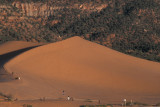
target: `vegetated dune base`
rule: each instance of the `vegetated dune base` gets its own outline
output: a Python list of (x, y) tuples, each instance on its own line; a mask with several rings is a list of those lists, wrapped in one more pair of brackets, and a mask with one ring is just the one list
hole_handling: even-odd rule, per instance
[(25, 102), (27, 101), (23, 101), (21, 102), (2, 102), (4, 103), (0, 102), (0, 106), (1, 105), (0, 107), (18, 107), (22, 107), (22, 105), (32, 105), (32, 107), (79, 107), (81, 105), (87, 105), (85, 104), (90, 105), (96, 105), (97, 103), (92, 102), (88, 102), (74, 101), (53, 101), (55, 102), (51, 101), (44, 101), (46, 102), (40, 101), (35, 101), (37, 102), (32, 101), (28, 102), (29, 101)]
[[(92, 99), (99, 100), (103, 103), (120, 103), (125, 97), (128, 101), (132, 100), (147, 103), (156, 103), (160, 101), (160, 64), (158, 63), (149, 61), (126, 55), (95, 43), (90, 42), (79, 37), (73, 37), (66, 40), (55, 43), (48, 44), (28, 51), (16, 57), (7, 63), (4, 67), (10, 72), (14, 72), (16, 75), (21, 77), (21, 80), (14, 81), (7, 83), (0, 83), (0, 91), (6, 93), (10, 93), (20, 100), (34, 99), (38, 99), (43, 97), (56, 99), (69, 96), (73, 97), (75, 99)], [(65, 95), (61, 95), (63, 90), (65, 91)]]

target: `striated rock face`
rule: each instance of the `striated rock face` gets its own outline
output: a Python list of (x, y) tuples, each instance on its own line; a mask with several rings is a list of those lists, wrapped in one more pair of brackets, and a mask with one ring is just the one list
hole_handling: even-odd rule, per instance
[(54, 14), (54, 10), (59, 9), (59, 7), (53, 7), (46, 5), (48, 4), (38, 3), (25, 3), (15, 2), (11, 5), (17, 8), (22, 11), (22, 15), (25, 16), (40, 17), (38, 16), (43, 17), (47, 17)]
[(90, 13), (94, 11), (99, 11), (107, 6), (107, 4), (94, 4), (96, 5), (84, 3), (82, 4), (72, 4), (64, 6), (62, 5), (58, 5), (55, 3), (50, 3), (50, 6), (48, 3), (36, 2), (23, 2), (15, 1), (17, 2), (13, 2), (12, 5), (7, 5), (9, 4), (3, 5), (0, 4), (0, 16), (6, 16), (8, 15), (12, 16), (29, 17), (39, 17), (43, 18), (51, 16), (56, 14), (58, 12), (56, 11), (60, 12), (59, 10), (61, 10), (65, 8), (72, 9), (78, 9), (84, 11), (88, 11), (86, 12)]
[(37, 2), (35, 3), (33, 2), (29, 3), (25, 2), (25, 3), (18, 2), (14, 2), (13, 1), (12, 6), (17, 8), (22, 12), (22, 16), (40, 17), (47, 17), (53, 15), (54, 15), (55, 11), (65, 8), (67, 8), (72, 9), (72, 8), (76, 9), (85, 10), (89, 12), (90, 10), (90, 12), (95, 11), (99, 11), (107, 6), (107, 4), (103, 4), (96, 6), (97, 5), (85, 4), (74, 4), (71, 6), (59, 6), (55, 4), (49, 5), (46, 3)]

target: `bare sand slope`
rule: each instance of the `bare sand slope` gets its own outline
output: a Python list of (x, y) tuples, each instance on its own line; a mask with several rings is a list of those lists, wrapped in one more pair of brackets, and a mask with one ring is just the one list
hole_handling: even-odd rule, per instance
[(0, 45), (0, 82), (3, 82), (12, 80), (12, 75), (6, 72), (3, 67), (4, 64), (14, 57), (26, 51), (36, 47), (40, 45), (42, 45), (45, 43), (36, 43), (21, 41), (10, 41), (5, 43)]
[[(160, 64), (158, 63), (145, 60), (126, 55), (118, 52), (97, 44), (82, 39), (78, 37), (72, 37), (72, 38), (62, 41), (35, 48), (20, 55), (16, 57), (5, 65), (5, 68), (10, 72), (14, 72), (21, 77), (21, 81), (15, 81), (8, 83), (0, 83), (0, 91), (7, 93), (7, 92), (12, 94), (20, 99), (35, 99), (43, 97), (50, 98), (58, 98), (62, 97), (71, 96), (77, 99), (99, 99), (103, 102), (115, 102), (122, 101), (123, 98), (127, 98), (127, 100), (133, 99), (141, 102), (152, 103), (160, 102)], [(65, 96), (62, 95), (62, 90), (65, 90)]]
[(45, 44), (43, 43), (35, 43), (31, 42), (19, 41), (10, 41), (5, 43), (4, 43), (0, 45), (0, 55), (1, 55), (14, 51), (25, 48), (35, 46)]

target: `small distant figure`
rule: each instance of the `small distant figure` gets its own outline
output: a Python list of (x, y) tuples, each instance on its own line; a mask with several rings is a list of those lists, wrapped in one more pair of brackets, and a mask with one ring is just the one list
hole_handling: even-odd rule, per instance
[(43, 97), (43, 101), (47, 100), (45, 99), (47, 98)]
[(124, 101), (124, 106), (126, 107), (126, 104), (127, 100), (126, 99), (122, 100)]
[(18, 77), (18, 81), (19, 80), (22, 78)]
[(98, 100), (99, 105), (100, 104), (100, 100)]
[(63, 96), (65, 91), (63, 89), (62, 94)]
[(70, 96), (68, 96), (67, 98), (68, 102), (70, 100)]
[(12, 75), (14, 75), (14, 72), (12, 72)]
[(21, 78), (20, 77), (16, 77), (15, 80), (20, 80)]
[(130, 103), (132, 103), (130, 105), (132, 106), (133, 105), (133, 101), (132, 99)]

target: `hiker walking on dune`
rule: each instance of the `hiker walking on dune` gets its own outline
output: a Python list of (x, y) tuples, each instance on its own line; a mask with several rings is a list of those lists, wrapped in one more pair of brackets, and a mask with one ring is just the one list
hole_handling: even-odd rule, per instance
[(70, 99), (69, 95), (67, 98), (68, 102)]
[(62, 92), (62, 95), (64, 95), (64, 89)]

